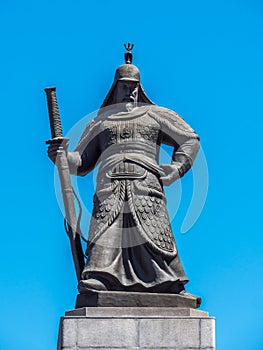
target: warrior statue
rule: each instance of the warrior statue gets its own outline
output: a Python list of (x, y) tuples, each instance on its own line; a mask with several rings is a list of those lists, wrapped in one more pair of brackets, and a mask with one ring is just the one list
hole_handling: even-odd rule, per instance
[[(117, 68), (113, 83), (97, 115), (87, 126), (74, 152), (67, 152), (67, 158), (71, 174), (84, 176), (99, 166), (96, 184), (96, 190), (86, 252), (87, 259), (78, 286), (79, 292), (85, 294), (88, 290), (160, 293), (170, 293), (186, 295), (185, 285), (188, 281), (184, 271), (178, 254), (167, 211), (163, 187), (169, 185), (184, 175), (191, 167), (199, 149), (199, 137), (191, 127), (174, 111), (155, 105), (147, 96), (142, 88), (139, 69), (132, 64), (132, 48), (129, 44), (125, 56), (126, 63)], [(159, 164), (159, 153), (161, 143), (174, 147), (170, 164)], [(58, 145), (54, 143), (49, 146), (48, 155), (54, 163), (57, 155)]]

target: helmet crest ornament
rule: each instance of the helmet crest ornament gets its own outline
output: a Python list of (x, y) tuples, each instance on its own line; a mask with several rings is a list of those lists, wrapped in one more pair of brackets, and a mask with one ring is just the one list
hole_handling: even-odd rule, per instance
[(132, 54), (131, 52), (134, 46), (134, 44), (132, 44), (128, 43), (128, 45), (124, 44), (124, 46), (127, 51), (124, 55), (125, 60), (126, 64), (132, 64)]

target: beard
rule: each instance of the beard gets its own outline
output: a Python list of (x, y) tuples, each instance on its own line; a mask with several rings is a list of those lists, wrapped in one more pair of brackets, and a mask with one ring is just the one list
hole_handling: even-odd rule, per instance
[(130, 102), (127, 102), (122, 105), (124, 105), (124, 109), (128, 112), (130, 112), (135, 108), (137, 107), (137, 103), (134, 101)]
[(129, 112), (133, 110), (136, 106), (137, 105), (133, 102), (129, 102), (125, 104), (125, 109)]
[(136, 100), (138, 100), (134, 97), (136, 96), (130, 95), (129, 97), (127, 96), (122, 100), (122, 104), (123, 102), (125, 106), (125, 110), (129, 111), (128, 112), (133, 110), (136, 106)]

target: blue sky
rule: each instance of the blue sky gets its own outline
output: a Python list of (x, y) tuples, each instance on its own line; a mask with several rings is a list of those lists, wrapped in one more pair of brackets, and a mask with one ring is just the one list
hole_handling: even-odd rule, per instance
[[(183, 1), (106, 1), (92, 2), (81, 0), (76, 2), (59, 0), (40, 2), (26, 0), (0, 3), (1, 67), (1, 147), (2, 151), (1, 192), (2, 234), (1, 255), (1, 314), (0, 348), (6, 350), (40, 350), (55, 349), (60, 315), (73, 308), (77, 291), (76, 281), (67, 238), (63, 230), (63, 220), (54, 191), (54, 169), (46, 154), (45, 140), (50, 137), (44, 87), (56, 85), (64, 131), (68, 132), (81, 118), (99, 107), (111, 84), (116, 67), (123, 63), (123, 42), (134, 41), (134, 62), (140, 69), (144, 88), (149, 97), (157, 104), (173, 109), (182, 115), (200, 134), (209, 174), (209, 184), (207, 201), (197, 222), (187, 233), (181, 234), (180, 229), (190, 203), (193, 183), (191, 172), (182, 181), (182, 197), (177, 214), (173, 221), (173, 229), (186, 272), (191, 281), (188, 286), (188, 291), (203, 296), (202, 308), (217, 318), (217, 344), (219, 350), (259, 350), (263, 348), (262, 309), (263, 288), (262, 271), (262, 133), (263, 51), (262, 47), (263, 27), (263, 5), (259, 0)], [(91, 201), (93, 189), (87, 178), (80, 184), (86, 191), (87, 207)]]

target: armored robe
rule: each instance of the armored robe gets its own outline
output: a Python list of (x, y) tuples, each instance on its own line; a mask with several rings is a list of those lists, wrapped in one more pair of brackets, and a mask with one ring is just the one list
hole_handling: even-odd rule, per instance
[(145, 104), (136, 107), (130, 111), (123, 111), (116, 105), (110, 105), (100, 111), (97, 117), (88, 124), (75, 151), (70, 154), (71, 160), (71, 167), (75, 166), (75, 173), (82, 176), (86, 175), (98, 165), (97, 185), (94, 197), (94, 206), (90, 226), (86, 253), (87, 259), (82, 276), (83, 282), (91, 279), (99, 281), (109, 290), (122, 291), (179, 293), (184, 289), (184, 285), (188, 280), (184, 272), (176, 247), (168, 215), (161, 177), (165, 174), (159, 163), (159, 148), (162, 143), (172, 146), (174, 150), (171, 164), (175, 166), (180, 178), (190, 168), (199, 148), (198, 136), (194, 131), (179, 115), (172, 111), (152, 104)]

